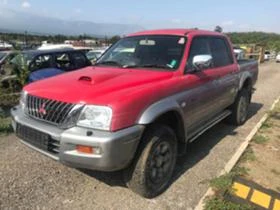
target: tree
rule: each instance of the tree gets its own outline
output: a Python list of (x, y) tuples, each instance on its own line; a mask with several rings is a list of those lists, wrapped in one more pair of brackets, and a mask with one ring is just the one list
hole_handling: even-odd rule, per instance
[(120, 40), (122, 38), (118, 35), (116, 35), (112, 37), (109, 39), (109, 41), (112, 45), (113, 44)]

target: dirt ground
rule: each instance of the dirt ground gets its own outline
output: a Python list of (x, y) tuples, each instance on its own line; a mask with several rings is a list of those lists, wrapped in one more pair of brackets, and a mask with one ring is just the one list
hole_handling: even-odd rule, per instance
[(267, 188), (280, 192), (280, 103), (278, 103), (274, 111), (270, 113), (270, 118), (266, 121), (258, 132), (252, 140), (249, 149), (245, 153), (243, 157), (245, 161), (241, 161), (240, 165), (248, 169), (248, 175), (246, 175), (246, 178), (255, 182)]

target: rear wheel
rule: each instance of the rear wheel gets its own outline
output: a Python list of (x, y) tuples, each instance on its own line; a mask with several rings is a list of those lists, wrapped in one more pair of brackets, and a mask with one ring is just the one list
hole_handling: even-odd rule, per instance
[(129, 168), (124, 171), (124, 176), (127, 186), (133, 191), (139, 194), (144, 197), (149, 198), (155, 197), (164, 191), (168, 187), (170, 179), (171, 179), (176, 161), (177, 153), (177, 143), (176, 136), (173, 130), (167, 126), (163, 125), (155, 125), (148, 129), (148, 130), (143, 137), (138, 153), (134, 162)]
[(248, 109), (250, 101), (250, 97), (249, 92), (247, 89), (244, 89), (240, 90), (233, 105), (231, 107), (232, 114), (229, 116), (228, 121), (231, 124), (237, 125), (241, 125), (245, 123), (247, 119), (248, 113)]

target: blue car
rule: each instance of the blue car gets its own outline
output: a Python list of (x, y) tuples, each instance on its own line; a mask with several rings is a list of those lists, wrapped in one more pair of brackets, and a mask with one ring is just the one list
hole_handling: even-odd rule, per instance
[[(30, 72), (28, 76), (28, 83), (32, 82), (57, 75), (62, 73), (71, 71), (79, 69), (88, 66), (92, 65), (86, 56), (83, 51), (79, 50), (69, 49), (56, 49), (54, 50), (36, 50), (24, 51), (16, 56), (11, 62), (12, 63), (18, 65), (27, 65), (28, 71)], [(17, 68), (20, 69), (22, 68)]]

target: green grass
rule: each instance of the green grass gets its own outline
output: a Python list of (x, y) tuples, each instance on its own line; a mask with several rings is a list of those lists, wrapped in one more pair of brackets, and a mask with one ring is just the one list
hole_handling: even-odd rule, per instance
[(269, 139), (269, 138), (261, 134), (258, 134), (253, 137), (253, 142), (254, 142), (258, 144), (262, 144), (266, 143)]
[(249, 146), (245, 151), (241, 157), (240, 160), (241, 162), (254, 161), (256, 160), (256, 157), (252, 148)]
[(235, 167), (232, 171), (226, 174), (216, 178), (210, 181), (210, 186), (214, 189), (215, 193), (215, 196), (206, 200), (205, 205), (205, 210), (250, 210), (254, 209), (253, 207), (249, 205), (237, 204), (224, 200), (223, 196), (224, 196), (226, 192), (230, 192), (232, 190), (231, 188), (234, 176), (240, 176), (248, 174), (248, 169), (247, 169), (243, 167)]
[(215, 191), (217, 196), (222, 197), (226, 191), (230, 191), (234, 176), (240, 176), (248, 174), (248, 169), (247, 169), (243, 167), (236, 167), (230, 172), (224, 175), (215, 178), (210, 181), (210, 185), (214, 190)]
[(11, 124), (11, 119), (9, 118), (4, 118), (0, 117), (0, 136), (8, 135), (9, 133), (13, 132), (13, 130)]
[(266, 130), (272, 127), (274, 125), (272, 123), (267, 120), (262, 124), (263, 125), (259, 128), (262, 130)]
[(237, 204), (227, 201), (223, 200), (219, 198), (214, 198), (212, 199), (208, 199), (205, 204), (205, 210), (253, 210), (254, 208), (252, 206), (243, 204)]

